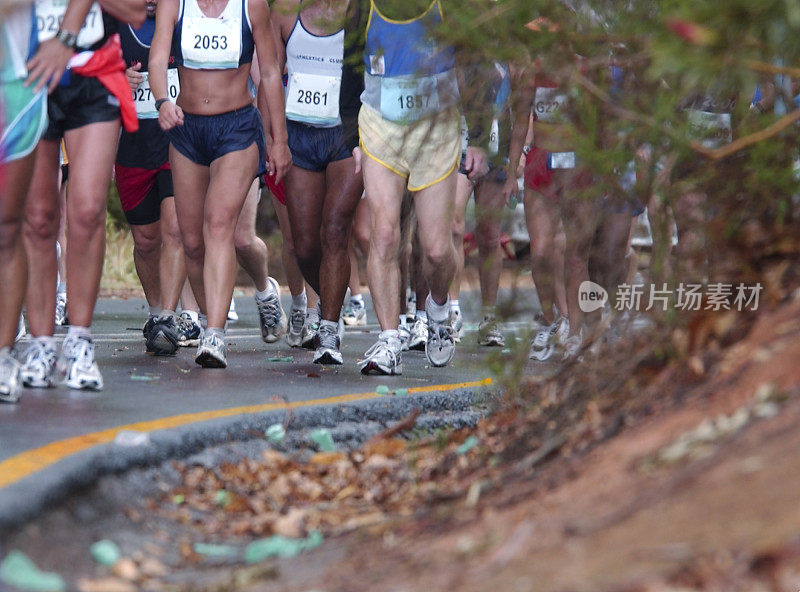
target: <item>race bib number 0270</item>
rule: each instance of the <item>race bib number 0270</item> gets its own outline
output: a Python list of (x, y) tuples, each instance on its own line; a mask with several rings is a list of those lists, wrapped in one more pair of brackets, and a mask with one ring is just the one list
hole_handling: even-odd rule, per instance
[[(155, 107), (155, 99), (152, 93), (150, 86), (148, 73), (144, 72), (144, 81), (133, 92), (133, 96), (138, 119), (158, 119), (158, 113)], [(178, 70), (174, 68), (170, 68), (167, 72), (168, 92), (168, 97), (170, 101), (175, 102), (180, 92), (180, 86)]]
[[(36, 0), (36, 15), (38, 38), (41, 43), (54, 37), (61, 26), (67, 8), (68, 0)], [(89, 47), (102, 40), (105, 34), (101, 7), (96, 1), (91, 7), (77, 38), (78, 47)]]

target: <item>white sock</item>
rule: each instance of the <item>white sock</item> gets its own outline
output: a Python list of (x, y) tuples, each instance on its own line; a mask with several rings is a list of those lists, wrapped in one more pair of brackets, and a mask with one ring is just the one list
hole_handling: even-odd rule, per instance
[(181, 312), (183, 312), (187, 313), (190, 318), (194, 323), (199, 324), (199, 315), (197, 311), (189, 310), (185, 309)]
[(149, 306), (149, 315), (152, 316), (156, 317), (157, 316), (161, 313), (162, 309), (160, 305), (156, 305), (154, 306)]
[(459, 300), (457, 299), (453, 299), (451, 300), (450, 301), (450, 309), (458, 311), (459, 313), (461, 312), (460, 307)]
[(429, 293), (425, 305), (426, 311), (431, 321), (442, 323), (449, 319), (450, 306), (449, 299), (443, 304), (440, 305), (435, 302)]
[(175, 311), (174, 311), (167, 309), (162, 309), (162, 310), (159, 315), (159, 317), (175, 316)]
[(291, 307), (295, 310), (305, 310), (307, 307), (307, 296), (305, 288), (300, 294), (292, 297), (292, 303)]
[(427, 311), (423, 310), (417, 310), (416, 313), (416, 319), (422, 320), (423, 322), (427, 323), (428, 319)]
[(73, 325), (71, 325), (68, 330), (67, 335), (69, 337), (83, 337), (91, 339), (91, 332), (89, 327), (84, 327)]
[(55, 350), (55, 340), (53, 336), (40, 336), (33, 339), (39, 342), (44, 348), (48, 349)]
[(364, 303), (364, 299), (362, 294), (357, 294), (352, 296), (351, 295), (350, 301), (354, 303), (357, 303), (363, 305)]

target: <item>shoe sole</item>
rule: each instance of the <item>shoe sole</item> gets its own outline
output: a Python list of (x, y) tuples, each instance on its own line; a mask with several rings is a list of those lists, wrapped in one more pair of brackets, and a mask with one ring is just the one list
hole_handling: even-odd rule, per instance
[(0, 402), (14, 404), (18, 403), (20, 400), (20, 396), (18, 395), (10, 395), (0, 394)]
[(373, 362), (369, 362), (361, 368), (361, 373), (366, 375), (371, 374), (383, 375), (388, 376), (393, 376), (402, 375), (402, 365), (401, 365), (394, 369), (389, 370)]
[[(437, 367), (443, 367), (448, 365), (452, 359), (454, 355), (455, 351), (455, 347), (450, 348), (449, 354), (447, 355), (446, 360), (434, 360), (431, 356), (428, 346), (426, 342), (425, 352), (428, 360), (432, 366)], [(435, 353), (441, 353), (441, 349), (440, 351)]]
[(478, 345), (485, 347), (501, 347), (505, 346), (504, 340), (492, 339), (480, 341), (479, 340)]
[(178, 346), (181, 347), (198, 347), (200, 344), (201, 339), (200, 341), (199, 337), (198, 339), (191, 339), (179, 340), (178, 342)]
[(23, 386), (27, 388), (52, 388), (56, 386), (56, 380), (46, 381), (39, 381), (28, 379), (21, 375), (20, 377), (20, 381)]
[(65, 380), (63, 384), (69, 388), (75, 390), (86, 390), (99, 391), (103, 389), (103, 382), (94, 380), (89, 381), (87, 380), (81, 380), (77, 381)]
[(301, 347), (302, 340), (302, 336), (296, 334), (286, 333), (286, 339), (287, 345), (293, 348)]
[(551, 346), (543, 350), (539, 350), (543, 353), (535, 352), (531, 352), (529, 358), (536, 361), (543, 362), (548, 361), (552, 356), (554, 352), (555, 348)]
[(356, 318), (344, 318), (343, 316), (343, 321), (345, 325), (350, 326), (366, 326), (366, 317)]
[(155, 337), (147, 343), (147, 352), (157, 356), (174, 356), (176, 353), (179, 345), (178, 341), (174, 341), (167, 336), (164, 332), (159, 330)]
[(227, 362), (219, 359), (214, 356), (209, 352), (202, 352), (195, 358), (195, 362), (202, 367), (207, 368), (212, 368), (223, 369), (227, 367)]
[(334, 356), (334, 354), (329, 351), (325, 351), (320, 354), (315, 356), (312, 363), (323, 365), (342, 365), (343, 361), (341, 358), (341, 353), (339, 357)]

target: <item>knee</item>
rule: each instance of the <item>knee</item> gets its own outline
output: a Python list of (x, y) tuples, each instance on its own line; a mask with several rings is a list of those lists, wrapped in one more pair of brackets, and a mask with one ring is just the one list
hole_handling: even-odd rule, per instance
[(389, 260), (397, 257), (399, 249), (400, 237), (400, 229), (397, 227), (382, 225), (373, 229), (370, 239), (370, 251), (375, 253), (381, 260)]
[(476, 228), (475, 237), (478, 248), (482, 252), (490, 251), (500, 246), (500, 229), (499, 225), (480, 225)]
[(452, 259), (455, 251), (452, 242), (440, 240), (438, 241), (430, 242), (425, 248), (425, 258), (428, 265), (434, 268), (439, 268), (447, 265)]
[(349, 234), (350, 226), (347, 222), (338, 217), (333, 217), (323, 224), (321, 243), (322, 241), (322, 248), (326, 251), (343, 252), (347, 251), (349, 244)]
[(457, 246), (462, 240), (466, 232), (466, 223), (465, 218), (461, 217), (455, 217), (453, 221), (452, 228), (452, 232), (454, 241)]
[(244, 231), (237, 228), (234, 232), (234, 245), (237, 252), (247, 252), (251, 250), (254, 244), (256, 238), (253, 233)]
[(319, 260), (320, 255), (319, 240), (314, 240), (314, 236), (307, 236), (305, 237), (295, 237), (294, 242), (294, 246), (295, 256), (299, 265), (304, 268), (317, 265)]
[(203, 231), (206, 241), (217, 244), (223, 242), (229, 245), (233, 242), (236, 232), (236, 215), (229, 212), (221, 212), (219, 213), (213, 213), (205, 217), (204, 222)]
[(181, 233), (181, 239), (183, 246), (185, 257), (190, 260), (197, 262), (198, 261), (203, 261), (205, 252), (205, 247), (202, 235), (191, 233)]
[(55, 240), (58, 232), (60, 213), (58, 207), (51, 207), (45, 204), (39, 204), (39, 205), (27, 208), (25, 214), (25, 234), (28, 239), (35, 243), (40, 242), (48, 243), (48, 247)]
[(94, 201), (90, 200), (86, 200), (77, 204), (69, 210), (68, 225), (68, 230), (69, 234), (77, 233), (79, 235), (90, 235), (96, 232), (100, 231), (104, 232), (106, 212), (106, 205), (105, 200)]
[(133, 233), (134, 243), (134, 250), (136, 254), (143, 258), (148, 258), (158, 253), (160, 246), (160, 238), (157, 232), (156, 233), (149, 229), (145, 231), (140, 230)]

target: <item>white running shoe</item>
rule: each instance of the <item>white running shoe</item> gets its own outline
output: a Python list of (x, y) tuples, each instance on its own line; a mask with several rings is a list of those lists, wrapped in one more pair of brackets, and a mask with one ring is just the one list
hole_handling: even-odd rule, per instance
[(9, 347), (0, 348), (0, 402), (17, 403), (20, 397), (22, 386), (20, 375), (20, 364), (14, 357)]
[(460, 342), (463, 335), (463, 318), (460, 309), (451, 308), (449, 315), (449, 321), (453, 329), (453, 336), (456, 343)]
[(455, 343), (454, 330), (449, 320), (442, 322), (433, 321), (429, 318), (427, 331), (428, 337), (425, 346), (425, 352), (428, 360), (433, 367), (442, 367), (447, 365), (451, 360), (455, 351)]
[(303, 328), (301, 340), (301, 347), (305, 349), (314, 349), (313, 341), (314, 337), (319, 329), (321, 316), (319, 302), (316, 307), (308, 310), (307, 309), (305, 322)]
[(408, 297), (406, 301), (406, 322), (409, 324), (413, 324), (415, 320), (417, 311), (416, 294), (415, 292), (411, 292)]
[(18, 341), (27, 335), (27, 332), (24, 319), (24, 315), (20, 314), (18, 326), (18, 330), (14, 339), (14, 343)]
[(367, 313), (365, 304), (363, 300), (355, 300), (351, 298), (343, 313), (342, 318), (345, 324), (349, 326), (365, 326), (367, 322)]
[(428, 326), (427, 322), (418, 317), (417, 317), (410, 329), (410, 336), (408, 342), (408, 349), (411, 350), (424, 351), (428, 338)]
[(198, 347), (203, 334), (203, 330), (199, 323), (194, 321), (188, 311), (182, 311), (178, 317), (176, 317), (176, 321), (178, 332), (178, 345), (182, 347)]
[(267, 343), (272, 343), (276, 342), (286, 333), (288, 321), (280, 302), (279, 293), (279, 286), (276, 280), (272, 277), (268, 277), (268, 282), (275, 291), (262, 300), (256, 297), (256, 303), (259, 314), (260, 327), (263, 341)]
[(563, 316), (559, 316), (552, 324), (540, 327), (531, 343), (530, 358), (541, 362), (547, 361), (551, 357), (557, 346), (562, 346), (569, 333), (569, 322), (567, 317)]
[(234, 298), (232, 296), (231, 301), (227, 315), (227, 320), (232, 323), (238, 322), (239, 318), (238, 314), (236, 311)]
[(343, 359), (340, 350), (341, 341), (338, 332), (338, 327), (334, 328), (327, 324), (321, 325), (314, 338), (315, 352), (313, 360), (314, 363), (325, 365), (339, 365), (343, 364)]
[(66, 307), (67, 303), (66, 292), (57, 292), (55, 315), (55, 326), (62, 326), (69, 324)]
[(203, 337), (196, 354), (195, 361), (197, 364), (205, 368), (227, 368), (225, 336), (222, 330), (207, 329), (204, 333)]
[[(582, 331), (575, 335), (566, 338), (563, 345), (564, 349), (562, 360), (565, 361), (577, 357), (581, 351), (582, 345)], [(580, 361), (579, 356), (578, 359)]]
[(409, 343), (411, 336), (411, 331), (408, 325), (405, 321), (404, 315), (400, 317), (404, 319), (403, 322), (399, 323), (398, 328), (399, 337), (401, 344), (401, 351), (409, 351)]
[(94, 345), (91, 338), (83, 336), (77, 337), (68, 335), (63, 342), (61, 356), (57, 363), (58, 372), (67, 387), (78, 390), (103, 390), (103, 379), (95, 359)]
[(303, 337), (303, 331), (306, 319), (306, 308), (292, 308), (290, 312), (290, 317), (288, 326), (288, 330), (286, 334), (286, 341), (289, 346), (293, 348), (298, 347), (301, 345)]
[(491, 317), (485, 317), (478, 327), (478, 344), (482, 346), (491, 347), (501, 347), (505, 346), (505, 339), (499, 328), (497, 321)]
[(386, 336), (385, 333), (381, 333), (377, 342), (365, 352), (365, 356), (359, 364), (361, 373), (366, 374), (393, 375), (401, 375), (403, 370), (402, 361), (402, 357), (399, 340), (395, 337)]
[(20, 373), (20, 377), (23, 385), (30, 388), (50, 388), (55, 386), (57, 382), (56, 374), (57, 354), (54, 348), (43, 341), (44, 340), (34, 338), (29, 346), (25, 351)]

